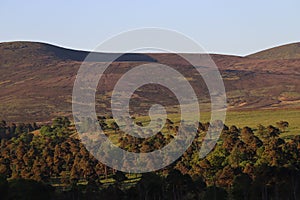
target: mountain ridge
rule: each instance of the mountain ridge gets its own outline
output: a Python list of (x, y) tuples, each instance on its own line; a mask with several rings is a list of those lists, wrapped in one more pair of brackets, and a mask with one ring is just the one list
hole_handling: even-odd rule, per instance
[[(43, 56), (43, 58), (48, 58), (58, 60), (84, 61), (89, 54), (89, 61), (100, 62), (106, 62), (111, 61), (114, 57), (120, 55), (117, 53), (91, 52), (90, 51), (76, 50), (53, 45), (48, 43), (36, 42), (25, 42), (19, 41), (17, 42), (8, 42), (0, 43), (0, 53), (1, 51), (0, 57), (6, 50), (11, 52), (20, 51), (16, 53), (20, 54), (23, 52), (29, 51), (29, 58), (31, 58), (39, 56)], [(156, 61), (149, 57), (145, 54), (131, 53), (121, 54), (121, 57), (116, 59), (118, 61), (141, 61), (154, 62)]]

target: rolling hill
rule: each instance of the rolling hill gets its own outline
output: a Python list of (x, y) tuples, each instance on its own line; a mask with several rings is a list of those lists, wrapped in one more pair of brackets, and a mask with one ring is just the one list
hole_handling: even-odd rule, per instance
[[(8, 42), (0, 44), (0, 118), (15, 122), (30, 121), (46, 121), (58, 115), (71, 115), (72, 90), (76, 74), (82, 62), (89, 52), (66, 49), (48, 44), (32, 42)], [(246, 110), (300, 108), (300, 43), (297, 43), (274, 48), (244, 57), (212, 54), (211, 56), (219, 68), (223, 78), (228, 98), (228, 107), (232, 110)], [(206, 86), (192, 67), (176, 55), (171, 54), (151, 53), (147, 54), (126, 54), (111, 64), (98, 84), (97, 99), (97, 110), (100, 114), (109, 112), (111, 91), (122, 74), (136, 66), (145, 63), (161, 63), (170, 65), (187, 77), (197, 94), (204, 109), (208, 108), (210, 104)], [(156, 102), (158, 94), (160, 102), (169, 107), (171, 111), (176, 108), (177, 101), (173, 94), (166, 88), (155, 85), (148, 85), (136, 92), (131, 101), (132, 112), (145, 113), (151, 103)], [(101, 53), (94, 53), (92, 62), (106, 62), (113, 54)]]
[(263, 59), (270, 59), (274, 60), (279, 59), (299, 59), (300, 57), (300, 43), (291, 43), (293, 44), (288, 44), (273, 48), (264, 50), (260, 52), (255, 53), (247, 56), (248, 58)]

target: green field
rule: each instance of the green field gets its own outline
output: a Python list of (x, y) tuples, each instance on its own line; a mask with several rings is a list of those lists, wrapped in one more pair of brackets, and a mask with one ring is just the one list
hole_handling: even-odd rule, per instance
[(235, 126), (241, 127), (248, 126), (252, 128), (257, 128), (258, 124), (261, 124), (265, 126), (272, 125), (276, 126), (276, 122), (283, 121), (288, 121), (289, 123), (289, 127), (286, 131), (286, 132), (282, 134), (283, 138), (284, 136), (293, 135), (299, 135), (300, 133), (300, 110), (260, 110), (258, 111), (246, 111), (236, 112), (232, 111), (227, 113), (226, 120), (225, 124), (230, 125), (237, 125)]
[[(289, 121), (289, 126), (284, 133), (281, 134), (282, 138), (291, 135), (300, 135), (300, 109), (295, 109), (293, 110), (266, 110), (244, 111), (227, 111), (225, 123), (228, 126), (235, 125), (240, 128), (247, 126), (252, 127), (250, 128), (256, 129), (259, 124), (266, 126), (271, 125), (276, 126), (276, 122), (283, 121)], [(201, 112), (200, 121), (203, 122), (208, 122), (210, 118), (210, 112)], [(180, 116), (175, 114), (171, 114), (167, 117), (176, 123), (180, 121)], [(136, 117), (136, 121), (140, 121), (146, 124), (149, 120), (149, 117)]]

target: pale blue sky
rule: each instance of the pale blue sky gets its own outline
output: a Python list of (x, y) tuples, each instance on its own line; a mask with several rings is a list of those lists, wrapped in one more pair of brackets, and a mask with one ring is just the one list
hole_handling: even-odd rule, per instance
[(46, 2), (29, 0), (23, 1), (8, 0), (5, 2), (1, 0), (0, 5), (0, 42), (19, 40), (40, 41), (76, 49), (90, 50), (104, 40), (120, 32), (132, 29), (146, 27), (158, 27), (176, 30), (194, 39), (209, 52), (242, 55), (248, 54), (266, 48), (292, 42), (300, 41), (300, 0), (254, 0), (250, 1), (232, 0), (208, 0), (204, 1), (196, 0), (185, 1), (173, 0), (131, 0), (123, 1), (119, 0), (95, 1), (89, 0), (83, 1), (63, 1), (54, 0)]

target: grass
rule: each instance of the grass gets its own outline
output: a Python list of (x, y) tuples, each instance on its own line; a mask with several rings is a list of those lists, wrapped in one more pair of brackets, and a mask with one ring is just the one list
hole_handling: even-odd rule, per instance
[[(294, 109), (292, 110), (265, 110), (243, 111), (227, 111), (225, 123), (228, 126), (235, 125), (240, 128), (247, 126), (252, 127), (250, 128), (256, 129), (259, 124), (266, 126), (271, 125), (276, 126), (276, 122), (283, 121), (289, 121), (289, 126), (286, 130), (282, 135), (284, 137), (292, 135), (300, 135), (300, 109)], [(210, 112), (201, 112), (200, 121), (203, 122), (208, 122), (210, 119)], [(169, 118), (176, 123), (180, 121), (180, 117), (176, 114), (169, 114), (168, 117)], [(149, 122), (149, 116), (144, 116), (142, 117), (137, 117), (135, 121), (140, 121), (144, 123)]]
[(265, 126), (272, 125), (276, 126), (276, 122), (283, 121), (288, 121), (289, 123), (289, 127), (284, 134), (285, 135), (295, 135), (300, 134), (300, 110), (261, 110), (257, 111), (237, 111), (239, 112), (232, 111), (228, 112), (226, 118), (226, 122), (224, 122), (228, 125), (235, 125), (239, 127), (241, 127), (248, 126), (252, 128), (257, 128), (258, 124), (261, 124)]
[[(284, 121), (289, 121), (289, 127), (282, 133), (279, 135), (283, 138), (288, 139), (296, 135), (300, 135), (300, 109), (294, 109), (292, 110), (264, 110), (242, 111), (228, 111), (226, 117), (225, 124), (228, 126), (234, 125), (240, 128), (247, 126), (253, 129), (254, 133), (260, 124), (266, 127), (269, 125), (277, 126), (275, 122)], [(123, 135), (118, 134), (114, 134), (114, 130), (109, 129), (105, 131), (109, 136), (110, 139), (114, 144), (119, 145), (118, 142), (119, 138)], [(144, 125), (149, 124), (150, 120), (149, 116), (138, 116), (134, 121), (142, 122)], [(208, 122), (210, 119), (210, 112), (201, 112), (200, 121), (203, 122)], [(179, 124), (180, 120), (180, 116), (177, 114), (168, 114), (168, 118), (172, 120), (175, 124)], [(168, 132), (166, 125), (161, 132), (165, 133)], [(109, 124), (112, 120), (108, 118), (107, 123)]]

